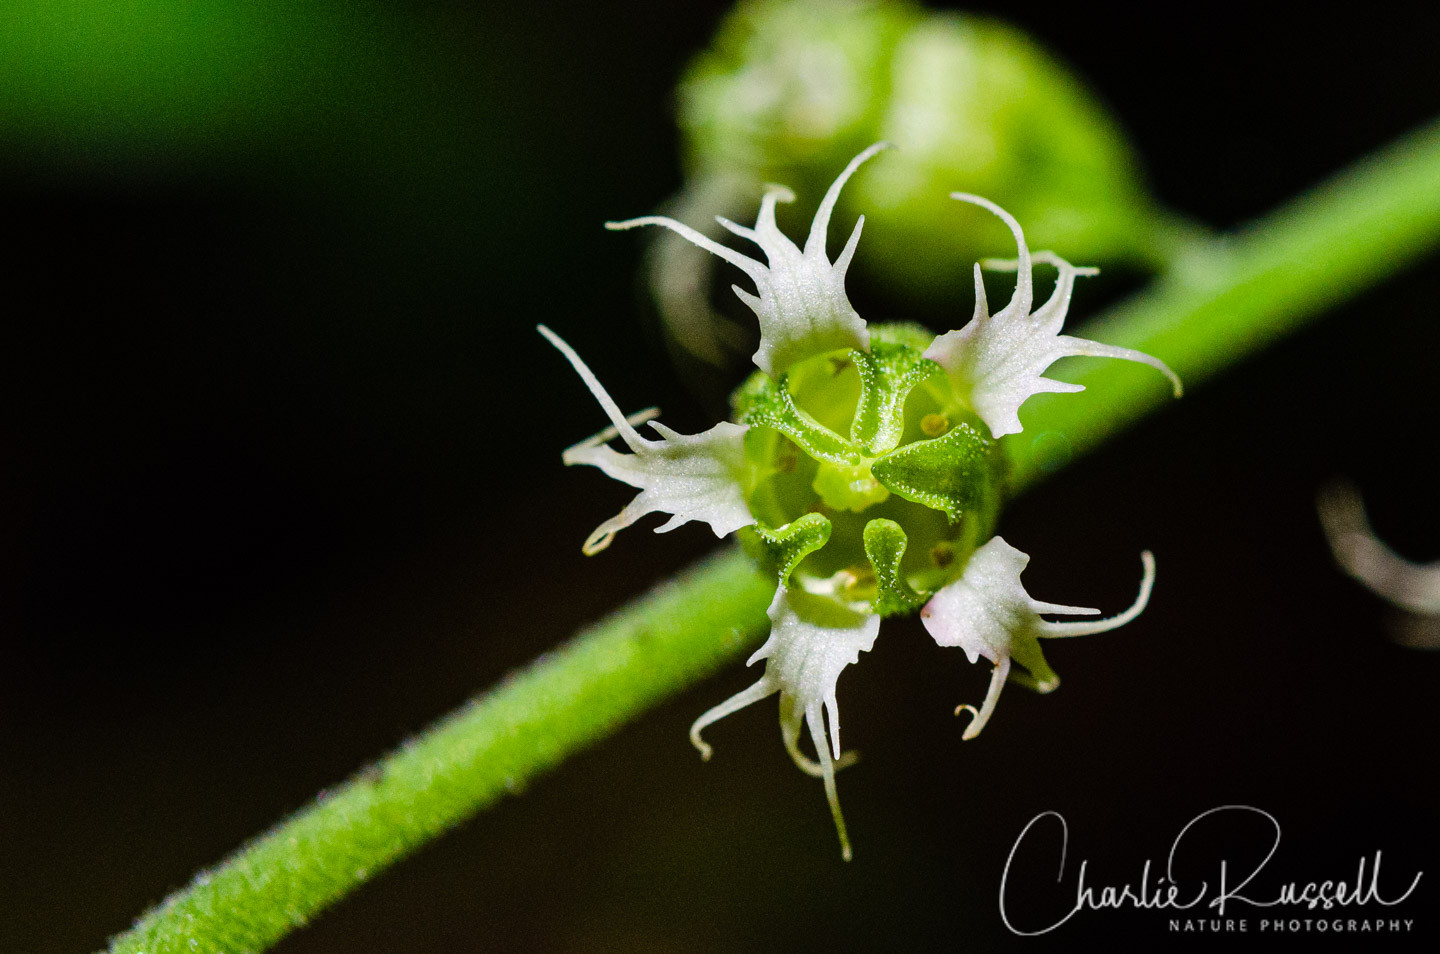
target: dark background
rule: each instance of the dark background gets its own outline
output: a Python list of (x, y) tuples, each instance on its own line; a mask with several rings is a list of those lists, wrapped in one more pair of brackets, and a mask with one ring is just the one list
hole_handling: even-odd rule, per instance
[[(703, 526), (660, 537), (633, 529), (600, 558), (582, 558), (578, 544), (629, 492), (592, 471), (564, 471), (558, 451), (602, 426), (600, 411), (532, 327), (544, 320), (570, 339), (626, 408), (658, 404), (681, 431), (708, 423), (646, 328), (635, 285), (640, 243), (600, 230), (602, 220), (650, 211), (681, 184), (668, 94), (684, 61), (706, 43), (724, 3), (605, 2), (463, 12), (412, 2), (353, 8), (336, 34), (319, 13), (255, 28), (291, 51), (268, 73), (204, 63), (176, 65), (154, 102), (102, 78), (89, 85), (11, 60), (0, 173), (6, 233), (0, 545), (0, 949), (33, 952), (92, 950), (203, 866), (715, 542)], [(702, 766), (684, 735), (693, 717), (754, 678), (739, 666), (676, 700), (389, 872), (278, 951), (1002, 949), (1022, 946), (999, 922), (995, 897), (1006, 854), (1026, 820), (1049, 808), (1068, 816), (1073, 852), (1100, 882), (1131, 880), (1197, 812), (1231, 802), (1267, 808), (1286, 833), (1267, 881), (1350, 878), (1358, 856), (1383, 848), (1388, 886), (1426, 869), (1418, 897), (1400, 909), (1434, 943), (1440, 795), (1434, 771), (1440, 658), (1388, 642), (1389, 610), (1331, 569), (1314, 517), (1314, 490), (1335, 473), (1358, 480), (1380, 533), (1415, 559), (1438, 555), (1434, 256), (1205, 387), (1028, 495), (1005, 515), (1003, 535), (1035, 558), (1025, 582), (1039, 598), (1118, 608), (1132, 597), (1140, 548), (1156, 551), (1160, 576), (1152, 607), (1136, 625), (1052, 650), (1064, 689), (1046, 698), (1011, 688), (983, 737), (962, 745), (952, 706), (981, 696), (988, 672), (932, 645), (917, 624), (894, 625), (843, 682), (846, 736), (865, 759), (840, 779), (857, 860), (841, 864), (820, 787), (788, 764), (770, 706), (757, 706), (711, 730), (718, 757)], [(1182, 19), (1035, 4), (977, 7), (1021, 25), (1087, 77), (1128, 127), (1164, 202), (1220, 228), (1242, 222), (1440, 112), (1433, 18), (1279, 16), (1223, 4)], [(1082, 914), (1039, 946), (1096, 939), (1171, 944), (1162, 914)], [(1123, 278), (1077, 296), (1077, 317), (1125, 290)], [(1037, 918), (1051, 884), (1031, 871)]]

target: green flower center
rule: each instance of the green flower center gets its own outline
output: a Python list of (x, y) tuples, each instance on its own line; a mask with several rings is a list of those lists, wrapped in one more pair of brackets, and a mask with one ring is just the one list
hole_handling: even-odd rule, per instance
[(868, 603), (875, 612), (888, 616), (912, 612), (934, 591), (958, 576), (968, 555), (991, 534), (997, 513), (1000, 457), (980, 420), (957, 398), (942, 368), (922, 356), (934, 336), (915, 325), (871, 325), (871, 350), (838, 351), (808, 359), (775, 380), (757, 371), (731, 397), (737, 422), (751, 426), (744, 443), (750, 468), (749, 505), (759, 524), (741, 535), (751, 554), (777, 573), (780, 582), (851, 603)]

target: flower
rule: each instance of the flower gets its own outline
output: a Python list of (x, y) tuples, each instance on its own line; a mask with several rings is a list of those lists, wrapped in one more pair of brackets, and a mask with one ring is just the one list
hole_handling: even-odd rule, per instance
[[(1018, 581), (1029, 558), (993, 534), (1005, 467), (998, 437), (1021, 430), (1016, 411), (1031, 393), (1078, 389), (1039, 377), (1053, 360), (1067, 354), (1096, 354), (1146, 362), (1174, 376), (1157, 358), (1058, 334), (1079, 270), (1048, 252), (1034, 255), (1061, 272), (1050, 300), (1032, 315), (1031, 258), (1014, 218), (984, 199), (956, 194), (987, 207), (1011, 224), (1020, 252), (1017, 285), (1010, 307), (991, 317), (977, 279), (976, 317), (962, 329), (938, 337), (913, 324), (867, 324), (848, 303), (843, 280), (860, 235), (861, 221), (833, 264), (826, 253), (827, 228), (840, 190), (862, 164), (886, 146), (879, 142), (851, 160), (821, 201), (803, 250), (782, 234), (774, 222), (775, 203), (791, 195), (777, 186), (766, 192), (753, 230), (722, 220), (728, 230), (761, 246), (766, 263), (743, 256), (672, 219), (654, 216), (607, 224), (612, 229), (659, 224), (737, 266), (755, 282), (756, 293), (735, 289), (761, 321), (757, 369), (732, 397), (734, 420), (695, 435), (681, 435), (657, 423), (654, 409), (627, 418), (573, 349), (543, 325), (539, 330), (566, 357), (609, 418), (612, 427), (564, 452), (565, 464), (589, 464), (642, 490), (621, 513), (600, 525), (584, 543), (587, 555), (605, 548), (617, 532), (652, 511), (670, 515), (661, 532), (691, 521), (708, 523), (717, 535), (734, 534), (776, 582), (769, 639), (749, 660), (766, 664), (756, 683), (704, 713), (691, 728), (691, 740), (706, 759), (712, 751), (700, 733), (722, 717), (778, 693), (782, 741), (797, 767), (822, 779), (845, 858), (852, 853), (835, 786), (835, 772), (850, 762), (840, 749), (837, 681), (874, 644), (883, 617), (920, 613), (936, 643), (963, 647), (973, 663), (982, 655), (996, 664), (986, 700), (964, 735), (970, 739), (984, 727), (1007, 677), (1047, 692), (1059, 683), (1043, 660), (1038, 639), (1112, 630), (1142, 612), (1153, 584), (1154, 562), (1147, 552), (1140, 597), (1130, 609), (1106, 621), (1047, 623), (1040, 613), (1092, 615), (1099, 611), (1034, 602)], [(800, 749), (801, 726), (808, 726), (814, 759)], [(660, 439), (643, 438), (636, 428), (646, 422)], [(607, 446), (618, 437), (630, 453)]]

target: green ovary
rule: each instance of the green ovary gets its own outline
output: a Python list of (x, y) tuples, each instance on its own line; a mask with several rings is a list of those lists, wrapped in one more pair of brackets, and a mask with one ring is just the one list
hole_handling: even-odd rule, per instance
[(872, 474), (869, 461), (856, 466), (838, 465), (827, 462), (820, 462), (812, 487), (819, 496), (823, 505), (833, 510), (845, 510), (861, 512), (872, 506), (884, 502), (891, 494)]

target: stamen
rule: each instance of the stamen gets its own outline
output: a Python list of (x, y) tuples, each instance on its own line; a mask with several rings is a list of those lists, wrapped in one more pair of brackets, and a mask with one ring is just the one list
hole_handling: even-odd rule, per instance
[(920, 425), (922, 432), (928, 437), (933, 438), (941, 436), (949, 430), (950, 424), (948, 417), (942, 413), (930, 413), (923, 416)]

